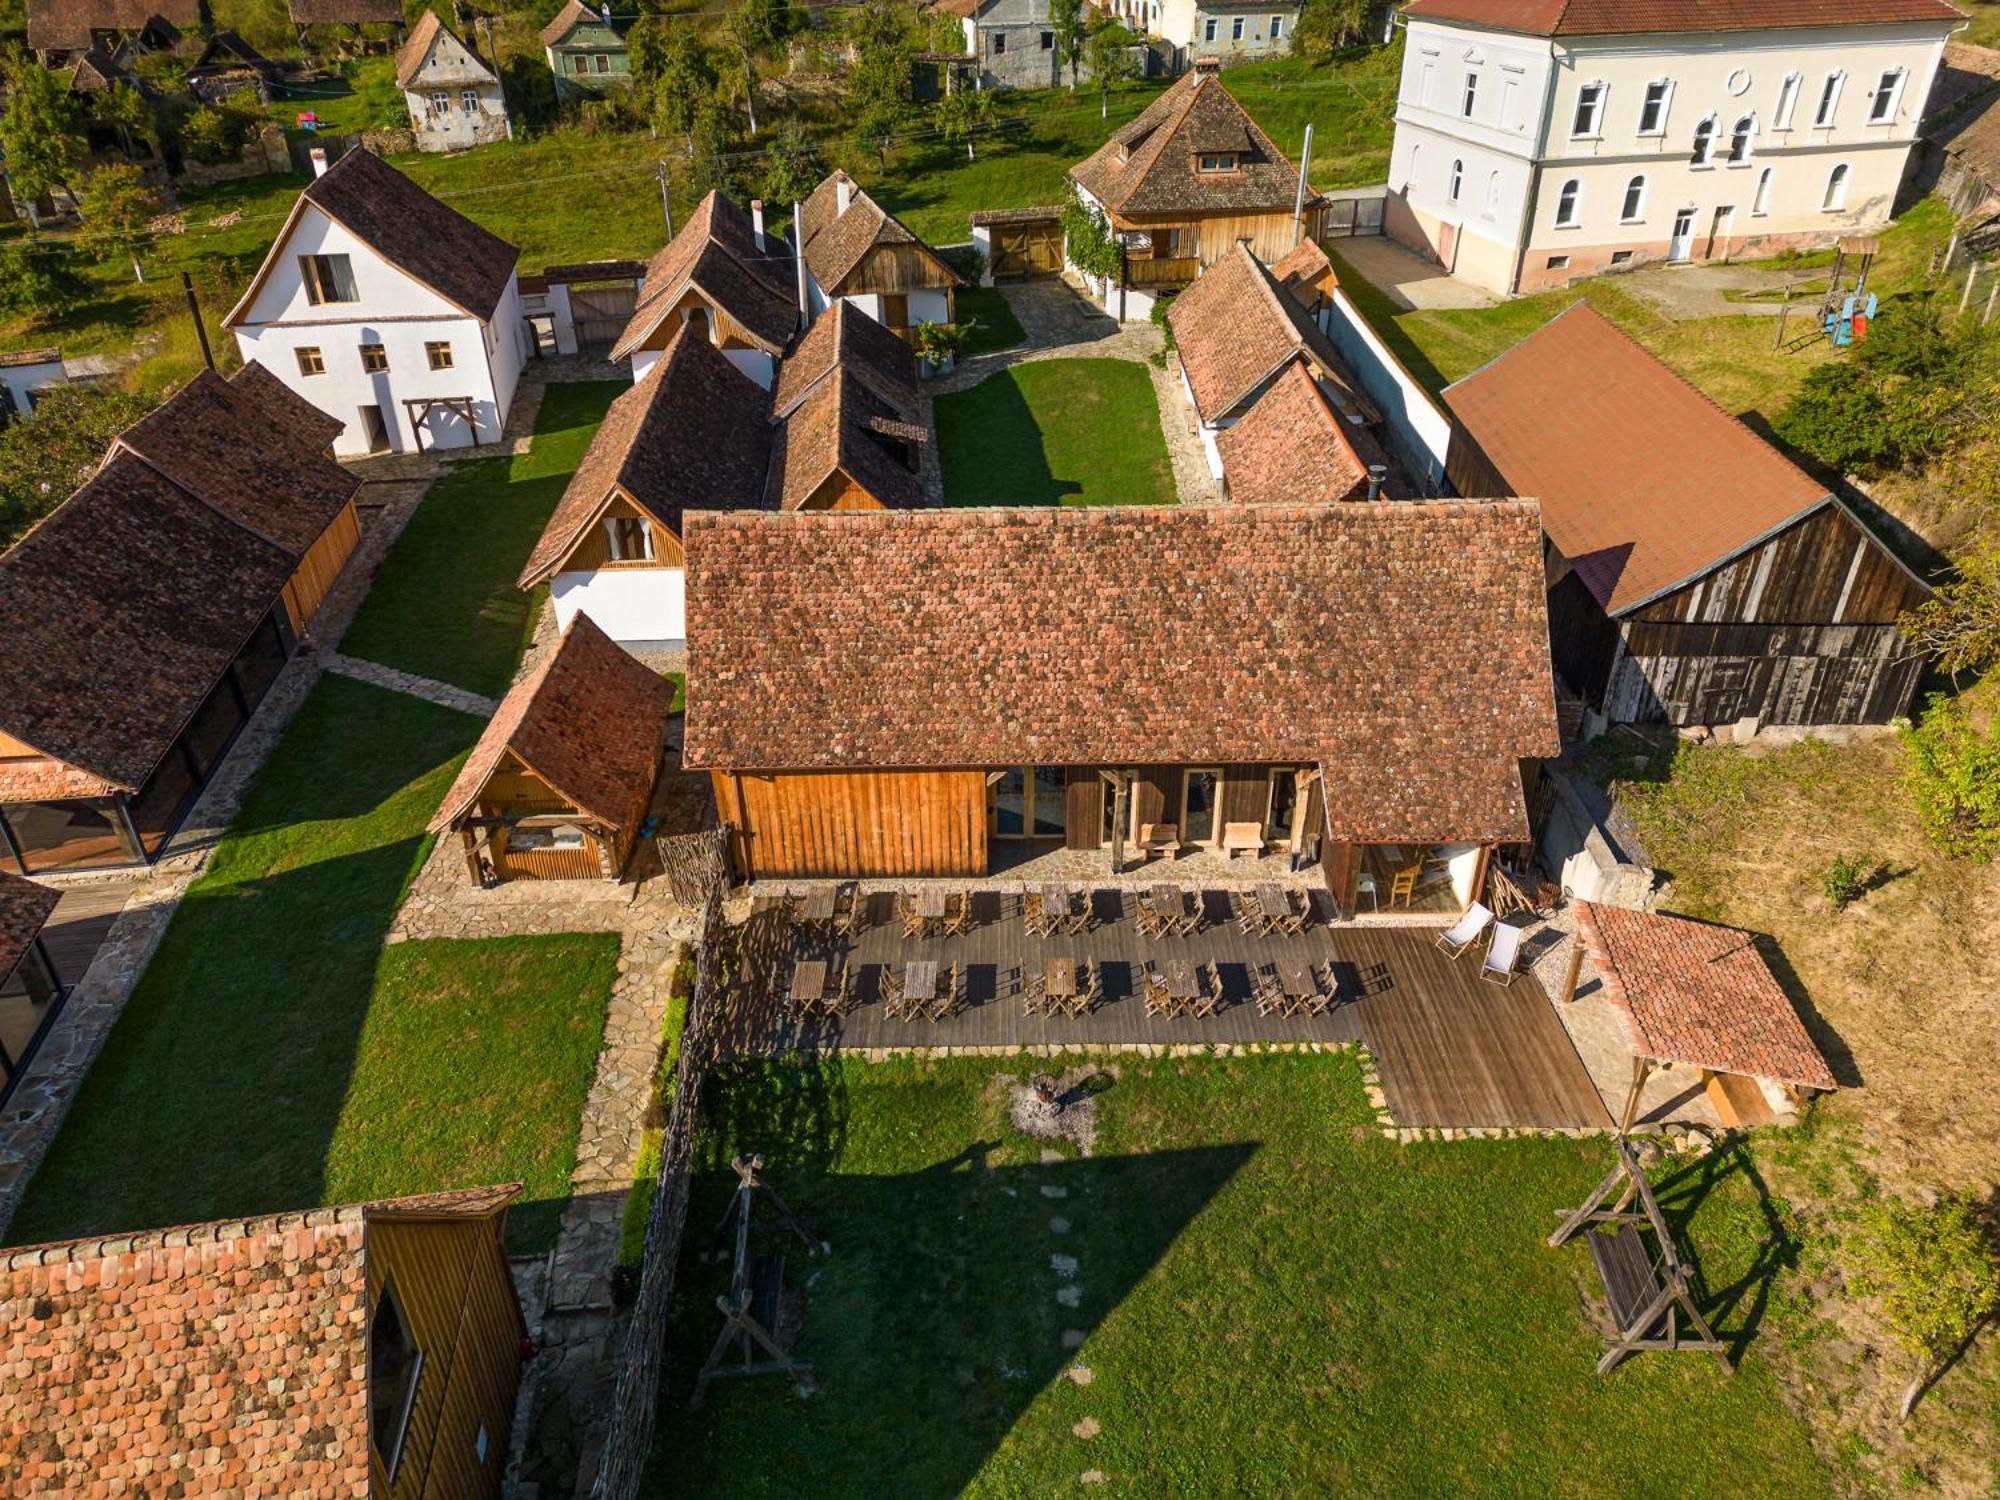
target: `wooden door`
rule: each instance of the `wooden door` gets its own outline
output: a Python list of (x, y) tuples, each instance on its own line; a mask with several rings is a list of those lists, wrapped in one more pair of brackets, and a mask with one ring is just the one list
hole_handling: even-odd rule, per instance
[(994, 226), (992, 237), (992, 274), (996, 280), (1019, 280), (1059, 274), (1062, 266), (1062, 230), (1055, 219)]

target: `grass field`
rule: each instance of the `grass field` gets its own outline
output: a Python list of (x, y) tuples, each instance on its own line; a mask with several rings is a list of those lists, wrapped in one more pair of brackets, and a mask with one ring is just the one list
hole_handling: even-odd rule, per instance
[[(1603, 1141), (1515, 1140), (1396, 1146), (1373, 1129), (1354, 1055), (1121, 1062), (1101, 1094), (1094, 1154), (1048, 1161), (1007, 1123), (995, 1073), (1026, 1070), (991, 1060), (754, 1066), (712, 1087), (661, 1404), (648, 1496), (801, 1494), (836, 1495), (1044, 1495), (1070, 1491), (1088, 1469), (1130, 1494), (1583, 1495), (1617, 1493), (1824, 1493), (1828, 1483), (1778, 1394), (1767, 1359), (1766, 1299), (1790, 1248), (1784, 1230), (1734, 1153), (1658, 1174), (1667, 1208), (1699, 1266), (1704, 1301), (1739, 1357), (1733, 1376), (1702, 1356), (1641, 1355), (1607, 1379), (1592, 1372), (1601, 1348), (1579, 1305), (1592, 1276), (1584, 1247), (1542, 1244), (1555, 1210), (1576, 1204), (1605, 1169)], [(798, 1354), (812, 1362), (819, 1395), (801, 1403), (783, 1377), (717, 1384), (696, 1413), (684, 1404), (713, 1334), (728, 1263), (701, 1255), (731, 1185), (730, 1153), (764, 1151), (768, 1179), (833, 1247), (823, 1259), (769, 1236), (804, 1304)]]
[(615, 969), (614, 937), (381, 945), (392, 916), (431, 843), (423, 830), (480, 727), (475, 719), (347, 679), (325, 677), (304, 704), (200, 878), (191, 887), (83, 1087), (8, 1232), (17, 1243), (310, 1206), (374, 1194), (526, 1179), (529, 1203), (513, 1220), (514, 1243), (529, 1249), (552, 1240)]
[(1016, 364), (965, 390), (938, 397), (933, 405), (947, 505), (1073, 505), (1172, 504), (1175, 498), (1172, 473), (1150, 376), (1143, 364), (1117, 359), (1052, 359)]
[(545, 592), (517, 589), (516, 579), (611, 401), (630, 386), (622, 382), (549, 383), (535, 422), (532, 446), (524, 455), (462, 462), (436, 483), (390, 551), (341, 646), (347, 654), (496, 697), (506, 689), (531, 635)]

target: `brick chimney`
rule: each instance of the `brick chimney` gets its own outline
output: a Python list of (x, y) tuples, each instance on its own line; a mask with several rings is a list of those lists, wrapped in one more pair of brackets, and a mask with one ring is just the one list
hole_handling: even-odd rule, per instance
[(752, 199), (749, 205), (755, 246), (760, 253), (766, 249), (764, 206), (762, 199)]
[(328, 168), (328, 159), (327, 152), (324, 147), (314, 146), (308, 152), (314, 178), (324, 175)]

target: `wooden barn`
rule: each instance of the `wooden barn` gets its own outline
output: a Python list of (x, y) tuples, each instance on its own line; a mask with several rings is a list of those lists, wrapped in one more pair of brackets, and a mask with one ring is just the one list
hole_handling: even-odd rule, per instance
[(521, 879), (618, 879), (638, 837), (663, 757), (665, 728), (673, 697), (673, 684), (623, 651), (585, 615), (574, 619), (552, 651), (506, 695), (430, 823), (432, 833), (458, 832), (474, 884)]
[(341, 425), (291, 393), (259, 365), (247, 365), (227, 379), (206, 371), (115, 440), (95, 474), (0, 559), (0, 837), (0, 866), (24, 873), (142, 863), (157, 857), (309, 628), (360, 535), (353, 500), (360, 482), (331, 458), (330, 446)]
[(160, 1493), (162, 1476), (175, 1476), (174, 1493), (226, 1495), (265, 1493), (320, 1500), (367, 1495), (379, 1500), (482, 1500), (500, 1494), (528, 1333), (503, 1249), (505, 1213), (519, 1186), (481, 1187), (13, 1248), (0, 1263), (0, 1341), (13, 1357), (0, 1368), (0, 1461), (25, 1494)]
[(690, 606), (686, 767), (708, 770), (744, 876), (982, 875), (1042, 849), (1098, 850), (1115, 869), (1131, 855), (1217, 850), (1237, 831), (1258, 851), (1320, 858), (1335, 897), (1348, 908), (1384, 860), (1435, 867), (1455, 909), (1476, 890), (1489, 846), (1527, 838), (1522, 760), (1557, 752), (1534, 506), (1520, 502), (1354, 503), (1340, 506), (941, 510), (844, 515), (690, 514), (685, 537)]
[(1443, 393), (1454, 422), (1446, 475), (1459, 494), (1537, 496), (1543, 509), (1553, 663), (1569, 694), (1610, 721), (1725, 726), (1746, 718), (1779, 725), (1882, 723), (1906, 711), (1924, 666), (1895, 621), (1929, 595), (1929, 588), (1820, 483), (1702, 394), (1582, 301)]
[(933, 249), (878, 204), (844, 172), (836, 170), (801, 203), (799, 218), (812, 312), (816, 315), (832, 302), (846, 302), (869, 315), (908, 342), (920, 323), (948, 324), (955, 323), (955, 292), (964, 281)]

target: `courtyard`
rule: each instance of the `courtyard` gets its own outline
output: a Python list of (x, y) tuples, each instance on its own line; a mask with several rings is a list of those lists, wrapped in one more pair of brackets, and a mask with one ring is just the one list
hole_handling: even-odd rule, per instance
[(969, 388), (937, 397), (933, 403), (946, 503), (954, 505), (1089, 505), (1172, 504), (1176, 500), (1174, 473), (1163, 434), (1159, 408), (1148, 366), (1134, 360), (1115, 358), (1049, 358), (1010, 365)]

